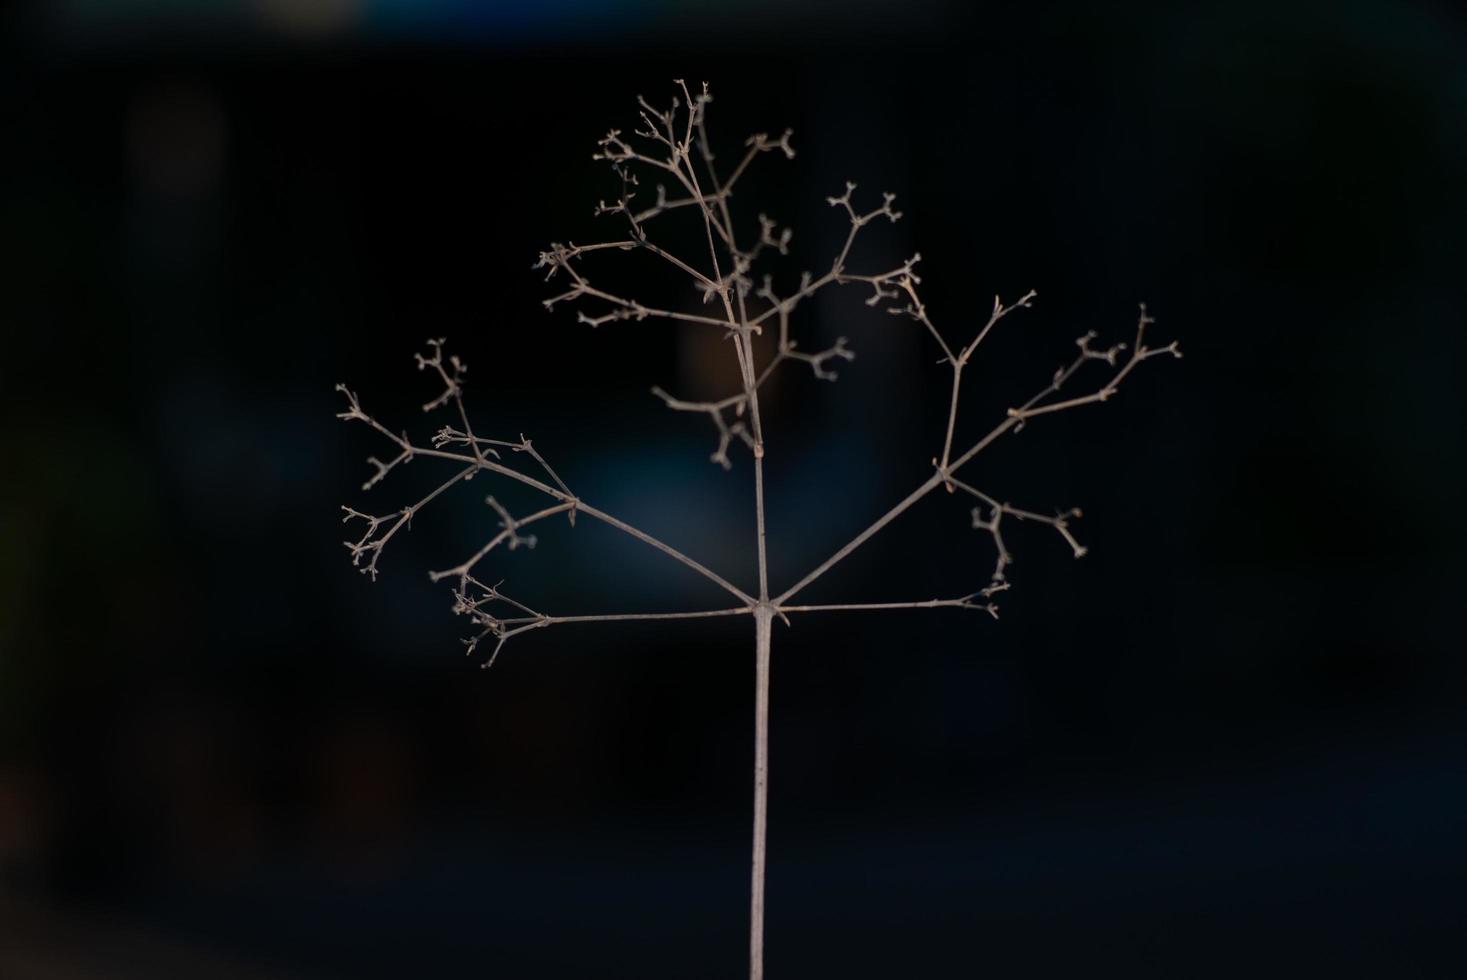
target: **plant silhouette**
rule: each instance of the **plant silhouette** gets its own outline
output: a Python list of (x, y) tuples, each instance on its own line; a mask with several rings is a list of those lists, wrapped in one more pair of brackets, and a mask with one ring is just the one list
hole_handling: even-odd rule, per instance
[[(483, 666), (490, 666), (510, 639), (532, 631), (568, 623), (748, 616), (753, 621), (755, 658), (755, 754), (749, 957), (750, 980), (762, 977), (768, 783), (768, 697), (773, 623), (804, 614), (949, 607), (997, 614), (996, 595), (1010, 587), (1005, 571), (1012, 559), (1004, 534), (1012, 520), (1051, 527), (1078, 558), (1086, 552), (1071, 530), (1078, 508), (1046, 514), (1016, 506), (960, 477), (960, 471), (1001, 436), (1020, 431), (1037, 418), (1108, 400), (1141, 363), (1159, 355), (1181, 356), (1176, 344), (1146, 347), (1146, 331), (1152, 320), (1142, 305), (1131, 341), (1097, 348), (1093, 331), (1076, 339), (1076, 352), (1032, 398), (1008, 410), (980, 439), (968, 446), (954, 445), (965, 370), (990, 332), (1013, 311), (1033, 305), (1033, 290), (1011, 303), (984, 302), (965, 343), (940, 332), (919, 294), (918, 254), (892, 269), (864, 272), (847, 267), (853, 246), (867, 226), (901, 219), (890, 193), (878, 205), (858, 206), (853, 183), (827, 201), (849, 224), (842, 246), (823, 273), (802, 273), (797, 288), (781, 295), (767, 274), (755, 280), (756, 267), (787, 253), (792, 233), (760, 213), (756, 235), (742, 238), (731, 205), (737, 183), (756, 159), (769, 152), (794, 157), (790, 134), (750, 136), (735, 167), (721, 175), (707, 135), (708, 86), (694, 92), (681, 80), (668, 110), (659, 110), (640, 98), (639, 124), (629, 135), (614, 129), (599, 141), (595, 158), (608, 164), (621, 184), (618, 198), (595, 209), (625, 228), (622, 236), (591, 244), (551, 244), (536, 264), (561, 290), (543, 302), (549, 310), (573, 305), (579, 322), (593, 327), (652, 318), (674, 321), (690, 330), (715, 331), (725, 339), (738, 368), (739, 389), (713, 401), (686, 400), (655, 386), (652, 393), (673, 411), (706, 416), (716, 432), (712, 462), (730, 469), (730, 453), (741, 448), (751, 453), (758, 582), (747, 591), (678, 549), (604, 511), (571, 490), (529, 439), (482, 438), (471, 425), (463, 397), (467, 366), (435, 339), (415, 362), (443, 387), (423, 408), (425, 412), (449, 411), (452, 420), (424, 443), (397, 432), (368, 415), (355, 392), (338, 384), (348, 406), (338, 417), (367, 424), (394, 448), (390, 459), (370, 458), (369, 491), (399, 466), (418, 458), (448, 463), (451, 475), (422, 499), (380, 517), (346, 507), (344, 520), (362, 527), (361, 537), (346, 543), (354, 565), (374, 579), (383, 549), (424, 507), (459, 483), (481, 475), (516, 481), (545, 495), (546, 507), (517, 517), (491, 495), (485, 501), (497, 516), (500, 530), (455, 565), (430, 573), (433, 580), (451, 583), (455, 613), (468, 617), (476, 630), (466, 641), (470, 653), (494, 641)], [(791, 320), (806, 301), (829, 286), (863, 287), (867, 305), (914, 322), (931, 337), (952, 374), (945, 428), (932, 456), (932, 473), (912, 491), (792, 585), (777, 591), (769, 585), (765, 513), (766, 437), (760, 410), (760, 390), (775, 371), (803, 364), (819, 379), (835, 381), (837, 364), (856, 356), (843, 337), (827, 350), (803, 351), (792, 335)], [(615, 528), (719, 586), (733, 601), (722, 608), (621, 614), (547, 614), (504, 592), (479, 570), (494, 550), (535, 546), (530, 527), (558, 515), (589, 518)], [(938, 489), (972, 498), (972, 528), (991, 536), (997, 558), (981, 587), (947, 598), (809, 605), (791, 600), (910, 508)], [(638, 253), (695, 289), (685, 309), (651, 305), (591, 279), (584, 268), (609, 251)], [(680, 212), (698, 224), (699, 251), (681, 256), (653, 240), (653, 229)], [(1075, 395), (1065, 387), (1092, 362), (1107, 371), (1100, 385)], [(643, 199), (641, 177), (660, 179), (650, 202)], [(761, 359), (755, 339), (769, 333), (775, 342)]]

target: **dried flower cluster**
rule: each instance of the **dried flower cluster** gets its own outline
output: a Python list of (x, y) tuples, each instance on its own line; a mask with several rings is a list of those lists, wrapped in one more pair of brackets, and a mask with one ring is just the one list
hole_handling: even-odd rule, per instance
[[(393, 445), (391, 460), (368, 459), (374, 470), (362, 489), (369, 490), (400, 466), (420, 457), (450, 464), (452, 475), (417, 502), (380, 517), (344, 507), (345, 521), (361, 521), (362, 537), (346, 543), (354, 565), (374, 578), (384, 546), (424, 507), (456, 484), (483, 475), (516, 481), (545, 495), (545, 508), (515, 517), (491, 495), (485, 498), (501, 529), (456, 565), (430, 574), (452, 584), (455, 613), (469, 617), (476, 630), (466, 641), (470, 652), (494, 640), (484, 665), (491, 665), (509, 638), (564, 623), (750, 616), (755, 622), (756, 681), (754, 842), (751, 881), (750, 976), (762, 977), (768, 742), (768, 690), (772, 621), (803, 613), (951, 607), (998, 612), (993, 596), (1009, 587), (1006, 519), (1048, 525), (1079, 558), (1086, 552), (1070, 530), (1078, 508), (1047, 514), (1014, 506), (958, 477), (958, 472), (1002, 435), (1020, 431), (1034, 418), (1108, 400), (1140, 363), (1160, 355), (1181, 356), (1176, 344), (1148, 348), (1145, 329), (1153, 322), (1142, 306), (1132, 341), (1096, 349), (1094, 332), (1077, 339), (1077, 352), (1034, 397), (1007, 411), (979, 441), (958, 452), (954, 445), (964, 370), (993, 328), (1016, 309), (1031, 307), (1034, 291), (1005, 306), (997, 297), (965, 344), (952, 342), (937, 328), (919, 294), (918, 254), (893, 269), (861, 272), (846, 265), (859, 233), (873, 222), (900, 220), (891, 193), (865, 211), (854, 202), (855, 184), (827, 200), (849, 224), (843, 245), (824, 271), (802, 273), (797, 289), (781, 296), (766, 273), (756, 278), (756, 264), (787, 254), (792, 232), (761, 214), (756, 234), (743, 238), (730, 209), (737, 182), (757, 157), (775, 150), (792, 159), (791, 133), (751, 136), (734, 168), (722, 177), (705, 131), (710, 96), (706, 84), (696, 94), (682, 81), (667, 110), (658, 110), (640, 98), (640, 125), (628, 135), (613, 129), (599, 142), (595, 159), (608, 163), (621, 185), (617, 199), (597, 204), (596, 213), (625, 223), (625, 236), (586, 245), (554, 243), (539, 255), (538, 268), (565, 288), (544, 301), (546, 308), (575, 305), (578, 322), (594, 327), (655, 317), (687, 324), (689, 329), (720, 331), (738, 364), (740, 387), (719, 400), (690, 402), (655, 386), (651, 392), (671, 410), (707, 416), (716, 431), (711, 460), (728, 470), (731, 451), (740, 446), (752, 453), (758, 584), (748, 592), (674, 547), (593, 506), (570, 489), (528, 439), (505, 440), (477, 436), (463, 404), (466, 365), (435, 340), (416, 358), (418, 370), (431, 372), (442, 390), (422, 407), (426, 413), (448, 408), (456, 421), (439, 429), (425, 445), (388, 428), (364, 411), (356, 394), (340, 385), (348, 406), (338, 417), (365, 423)], [(791, 319), (802, 303), (827, 287), (854, 284), (869, 288), (866, 304), (916, 323), (931, 336), (952, 373), (947, 422), (927, 480), (784, 591), (772, 592), (768, 582), (763, 465), (767, 451), (759, 403), (760, 388), (784, 364), (805, 364), (819, 380), (836, 380), (836, 363), (856, 357), (844, 337), (824, 351), (803, 351), (791, 335)], [(622, 614), (549, 615), (505, 594), (478, 571), (495, 548), (534, 547), (533, 525), (563, 513), (571, 526), (579, 515), (608, 524), (717, 584), (736, 601), (726, 608)], [(972, 527), (992, 536), (996, 561), (982, 586), (951, 598), (799, 606), (790, 600), (938, 487), (973, 497)], [(690, 309), (662, 309), (592, 282), (584, 267), (606, 250), (642, 253), (693, 285), (702, 302)], [(699, 255), (680, 256), (652, 240), (651, 228), (663, 215), (690, 213), (700, 226)], [(1091, 361), (1109, 370), (1098, 387), (1061, 399), (1064, 387)], [(778, 332), (773, 351), (760, 363), (753, 339), (768, 329)], [(642, 176), (658, 179), (651, 204), (639, 200)]]

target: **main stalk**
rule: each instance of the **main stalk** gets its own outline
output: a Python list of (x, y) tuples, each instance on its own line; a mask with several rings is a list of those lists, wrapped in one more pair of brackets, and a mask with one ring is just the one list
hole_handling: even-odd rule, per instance
[(750, 980), (763, 980), (763, 930), (764, 922), (768, 772), (769, 692), (771, 639), (773, 611), (768, 604), (762, 603), (755, 608), (756, 646), (755, 760), (754, 771), (754, 809), (751, 887), (750, 951)]

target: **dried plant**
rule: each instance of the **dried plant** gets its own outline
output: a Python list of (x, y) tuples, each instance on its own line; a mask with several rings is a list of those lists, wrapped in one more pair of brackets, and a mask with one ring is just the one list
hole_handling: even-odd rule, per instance
[[(980, 610), (997, 617), (996, 595), (1010, 586), (1006, 571), (1012, 559), (1004, 534), (1010, 520), (1050, 526), (1077, 558), (1086, 553), (1071, 530), (1078, 508), (1046, 514), (1013, 505), (959, 477), (959, 472), (1003, 434), (1020, 432), (1033, 419), (1108, 400), (1141, 363), (1159, 355), (1181, 356), (1176, 343), (1149, 348), (1145, 333), (1152, 320), (1142, 305), (1131, 342), (1096, 348), (1094, 331), (1077, 338), (1074, 358), (1057, 369), (1040, 392), (1005, 413), (975, 444), (959, 449), (954, 446), (965, 369), (991, 331), (1015, 310), (1033, 305), (1033, 290), (1008, 305), (995, 298), (965, 343), (952, 342), (939, 330), (919, 294), (918, 255), (887, 271), (857, 272), (846, 265), (859, 233), (875, 222), (900, 220), (891, 193), (878, 204), (859, 206), (853, 183), (827, 201), (848, 223), (843, 245), (823, 273), (803, 273), (796, 289), (781, 296), (769, 275), (754, 279), (755, 264), (787, 253), (792, 231), (759, 214), (757, 237), (741, 239), (730, 207), (737, 183), (754, 161), (768, 152), (794, 157), (788, 129), (777, 138), (755, 133), (732, 170), (721, 176), (707, 136), (708, 87), (693, 93), (682, 80), (668, 110), (658, 110), (640, 97), (640, 125), (629, 134), (613, 129), (599, 141), (595, 159), (607, 163), (621, 183), (618, 198), (595, 209), (625, 225), (625, 236), (592, 244), (551, 244), (535, 266), (564, 288), (543, 302), (547, 309), (575, 305), (578, 321), (594, 328), (619, 321), (660, 318), (720, 333), (729, 344), (742, 380), (737, 391), (715, 401), (688, 401), (655, 386), (651, 392), (673, 411), (707, 416), (717, 434), (711, 460), (728, 470), (736, 446), (751, 452), (758, 583), (749, 592), (672, 546), (596, 507), (570, 489), (528, 439), (481, 438), (472, 427), (462, 399), (467, 366), (435, 339), (415, 362), (442, 386), (423, 411), (449, 410), (453, 418), (425, 444), (390, 429), (365, 412), (356, 394), (340, 384), (347, 408), (337, 417), (364, 423), (386, 439), (395, 454), (387, 461), (369, 458), (373, 471), (362, 490), (371, 489), (398, 467), (419, 458), (451, 463), (453, 474), (417, 502), (380, 517), (343, 507), (346, 522), (361, 521), (362, 536), (346, 543), (354, 565), (374, 579), (383, 549), (425, 506), (458, 483), (483, 475), (516, 481), (545, 495), (547, 507), (517, 517), (489, 495), (500, 530), (457, 564), (429, 574), (452, 585), (453, 611), (474, 623), (468, 653), (493, 640), (482, 666), (490, 667), (510, 639), (530, 631), (570, 623), (750, 616), (754, 625), (756, 656), (754, 814), (751, 878), (750, 977), (762, 977), (768, 759), (768, 701), (772, 623), (806, 613), (945, 608)], [(791, 335), (791, 318), (804, 302), (828, 286), (865, 286), (865, 304), (914, 322), (933, 339), (952, 375), (946, 423), (928, 478), (795, 583), (776, 593), (768, 584), (764, 473), (766, 439), (760, 412), (760, 390), (780, 366), (804, 364), (820, 379), (835, 381), (837, 363), (855, 358), (844, 337), (824, 351), (802, 351)], [(615, 614), (564, 615), (544, 613), (490, 585), (479, 569), (496, 548), (535, 547), (534, 525), (563, 513), (572, 527), (580, 515), (616, 528), (721, 587), (735, 602), (725, 608)], [(980, 588), (949, 598), (808, 605), (791, 601), (902, 514), (938, 488), (972, 497), (972, 528), (991, 535), (997, 559)], [(593, 283), (582, 267), (607, 250), (639, 252), (695, 286), (702, 305), (689, 309), (663, 309)], [(650, 228), (673, 212), (689, 213), (699, 223), (699, 255), (680, 256), (652, 240)], [(1059, 397), (1077, 373), (1093, 362), (1109, 371), (1097, 386), (1071, 397)], [(759, 363), (754, 337), (775, 331), (774, 352)], [(660, 178), (651, 204), (640, 198), (640, 176)]]

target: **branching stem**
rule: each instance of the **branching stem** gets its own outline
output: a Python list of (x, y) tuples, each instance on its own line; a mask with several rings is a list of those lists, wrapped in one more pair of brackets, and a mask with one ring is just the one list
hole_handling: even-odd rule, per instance
[[(512, 637), (559, 624), (752, 616), (755, 628), (754, 802), (750, 900), (749, 977), (763, 980), (769, 753), (769, 700), (773, 620), (801, 614), (956, 608), (998, 613), (993, 597), (1011, 586), (1004, 571), (1012, 560), (1003, 532), (1006, 519), (1052, 526), (1078, 557), (1086, 553), (1069, 528), (1079, 509), (1046, 514), (1012, 505), (958, 477), (959, 471), (1006, 433), (1018, 433), (1030, 420), (1109, 400), (1139, 363), (1161, 354), (1181, 355), (1175, 343), (1156, 349), (1145, 347), (1145, 329), (1152, 321), (1142, 306), (1133, 342), (1096, 350), (1093, 331), (1077, 339), (1078, 356), (1055, 372), (1046, 388), (1005, 413), (979, 440), (956, 453), (965, 367), (1001, 319), (1035, 300), (1033, 290), (1006, 306), (998, 297), (967, 343), (952, 342), (937, 326), (919, 292), (918, 254), (883, 272), (850, 268), (859, 233), (874, 222), (901, 219), (888, 192), (877, 206), (857, 207), (852, 182), (826, 202), (844, 216), (847, 233), (824, 272), (803, 272), (791, 293), (778, 294), (768, 273), (756, 287), (755, 266), (770, 254), (786, 255), (793, 231), (760, 213), (757, 232), (741, 247), (731, 204), (737, 184), (759, 155), (777, 150), (794, 157), (788, 129), (777, 139), (755, 133), (727, 178), (720, 178), (706, 128), (707, 85), (695, 92), (678, 79), (679, 94), (664, 111), (639, 98), (639, 126), (627, 136), (614, 129), (599, 141), (595, 159), (608, 163), (621, 184), (620, 196), (596, 207), (596, 214), (621, 216), (628, 224), (626, 236), (586, 245), (551, 243), (536, 262), (548, 281), (561, 275), (562, 291), (542, 301), (546, 309), (575, 305), (578, 322), (592, 326), (659, 319), (719, 330), (731, 344), (739, 373), (738, 387), (723, 397), (701, 402), (678, 398), (658, 386), (651, 389), (669, 410), (708, 416), (718, 437), (711, 460), (730, 470), (730, 449), (745, 445), (752, 455), (757, 591), (746, 591), (670, 544), (581, 500), (530, 441), (481, 438), (472, 428), (462, 397), (467, 366), (435, 340), (416, 359), (419, 370), (431, 370), (443, 387), (423, 411), (452, 406), (458, 424), (441, 428), (426, 447), (394, 432), (363, 411), (355, 393), (340, 385), (348, 404), (340, 418), (363, 422), (394, 445), (390, 460), (368, 459), (374, 470), (362, 489), (369, 490), (397, 468), (421, 457), (454, 463), (458, 472), (415, 503), (380, 517), (345, 508), (345, 520), (366, 522), (363, 537), (346, 543), (355, 565), (374, 577), (383, 548), (429, 501), (482, 473), (507, 478), (551, 498), (550, 504), (518, 518), (494, 496), (485, 498), (499, 529), (460, 565), (430, 573), (434, 581), (453, 579), (455, 610), (479, 627), (465, 642), (471, 654), (483, 640), (495, 640), (488, 667)], [(802, 304), (830, 285), (869, 288), (865, 304), (917, 322), (936, 344), (952, 373), (945, 424), (931, 476), (793, 584), (771, 599), (766, 512), (765, 432), (759, 394), (780, 365), (804, 362), (817, 380), (835, 380), (834, 362), (855, 358), (844, 337), (825, 350), (801, 349), (791, 334), (791, 317)], [(523, 529), (560, 514), (588, 516), (656, 549), (735, 597), (737, 606), (680, 612), (547, 615), (489, 585), (474, 574), (496, 549), (532, 548), (536, 537)], [(978, 591), (949, 599), (792, 605), (790, 601), (939, 487), (973, 498), (972, 527), (990, 534), (997, 556), (989, 583)], [(664, 271), (673, 270), (703, 298), (704, 312), (648, 304), (592, 283), (580, 266), (610, 252), (651, 255)], [(647, 224), (669, 212), (697, 215), (708, 264), (680, 256), (650, 239)], [(1105, 383), (1090, 392), (1059, 399), (1061, 388), (1090, 360), (1114, 369)], [(637, 202), (638, 176), (670, 177), (681, 196), (671, 199), (659, 182), (654, 203)], [(766, 324), (778, 324), (778, 340), (761, 364), (754, 345)], [(508, 464), (516, 453), (534, 462), (536, 476)], [(721, 316), (706, 308), (716, 297)]]

